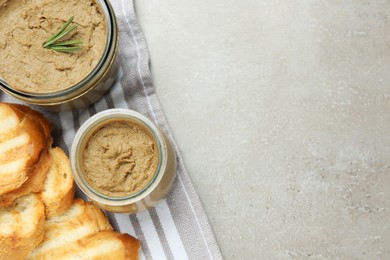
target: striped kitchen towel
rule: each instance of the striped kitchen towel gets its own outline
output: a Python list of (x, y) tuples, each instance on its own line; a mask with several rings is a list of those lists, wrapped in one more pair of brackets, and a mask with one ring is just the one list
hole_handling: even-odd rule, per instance
[[(138, 111), (148, 117), (163, 129), (172, 140), (177, 152), (178, 167), (176, 180), (170, 193), (158, 206), (148, 211), (133, 215), (108, 213), (111, 222), (116, 229), (121, 232), (126, 232), (138, 238), (141, 242), (140, 259), (147, 259), (223, 259), (200, 202), (188, 176), (179, 151), (166, 122), (154, 88), (149, 69), (149, 56), (145, 41), (134, 11), (134, 4), (132, 0), (110, 0), (116, 13), (119, 30), (120, 45), (119, 50), (121, 80), (117, 82), (103, 99), (91, 106), (83, 110), (69, 112), (57, 113), (44, 111), (38, 107), (32, 107), (45, 114), (54, 125), (53, 135), (54, 139), (54, 145), (59, 146), (68, 153), (75, 133), (82, 123), (92, 115), (108, 108), (127, 108)], [(4, 93), (0, 92), (0, 101), (20, 103)], [(78, 196), (85, 197), (78, 191)]]

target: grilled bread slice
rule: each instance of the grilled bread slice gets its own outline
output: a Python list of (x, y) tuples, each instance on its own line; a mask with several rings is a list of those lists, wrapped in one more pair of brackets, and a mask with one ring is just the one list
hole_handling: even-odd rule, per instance
[(125, 259), (128, 260), (138, 260), (139, 258), (138, 252), (139, 252), (140, 245), (140, 241), (137, 239), (128, 234), (124, 233), (125, 234), (119, 234), (117, 233), (119, 239), (121, 240), (125, 247)]
[[(32, 109), (29, 107), (24, 105), (18, 104), (12, 103), (14, 104), (9, 103), (5, 103), (7, 104), (13, 108), (18, 110), (24, 113), (29, 117), (38, 123), (42, 128), (43, 132), (45, 136), (49, 136), (52, 129), (52, 125), (50, 123), (45, 117), (44, 115), (37, 111)], [(52, 139), (48, 140), (51, 141), (52, 141)], [(51, 143), (48, 144), (51, 145)]]
[(48, 259), (46, 260), (55, 259), (86, 259), (119, 260), (129, 260), (138, 259), (138, 255), (139, 241), (127, 234), (121, 234), (111, 231), (104, 231), (85, 237), (77, 241), (69, 243), (65, 246), (60, 247), (44, 255), (31, 259)]
[(72, 206), (75, 190), (75, 186), (71, 169), (69, 160), (66, 154), (58, 147), (51, 149), (50, 150), (52, 161), (50, 169), (44, 183), (43, 190), (41, 194), (41, 197), (44, 203), (46, 216), (48, 218), (55, 216), (60, 215)]
[(44, 206), (42, 202), (36, 194), (31, 194), (18, 198), (12, 206), (10, 207), (0, 209), (0, 259), (23, 259), (43, 240), (45, 223)]
[(47, 121), (43, 115), (25, 106), (5, 103), (0, 103), (0, 191), (0, 195), (17, 189), (23, 185), (31, 175), (32, 171), (40, 156), (42, 150), (51, 146), (52, 140), (50, 133), (51, 128), (51, 124)]
[(104, 213), (90, 202), (86, 202), (80, 199), (75, 199), (71, 207), (65, 212), (62, 215), (53, 217), (46, 220), (45, 227), (45, 236), (44, 240), (28, 257), (28, 259), (45, 259), (45, 256), (50, 256), (62, 248), (67, 247), (72, 243), (84, 238), (95, 234), (101, 231), (113, 230)]
[(11, 206), (16, 199), (24, 195), (31, 193), (31, 192), (38, 193), (42, 191), (44, 182), (48, 172), (52, 164), (52, 157), (48, 150), (49, 149), (44, 149), (41, 153), (38, 162), (33, 166), (30, 178), (20, 187), (6, 194), (0, 195), (0, 208), (5, 207)]

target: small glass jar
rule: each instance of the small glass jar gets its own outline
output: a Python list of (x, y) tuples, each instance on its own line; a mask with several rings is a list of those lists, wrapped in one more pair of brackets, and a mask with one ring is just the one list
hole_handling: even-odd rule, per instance
[(113, 85), (119, 74), (119, 62), (117, 58), (118, 40), (118, 29), (114, 11), (108, 0), (94, 0), (100, 5), (106, 20), (107, 30), (107, 36), (105, 48), (103, 54), (95, 68), (82, 80), (76, 84), (63, 90), (47, 93), (29, 93), (17, 90), (0, 78), (0, 88), (9, 95), (27, 103), (40, 106), (48, 110), (57, 112), (66, 111), (83, 108), (92, 104), (99, 100)]
[[(153, 207), (166, 196), (170, 190), (176, 175), (176, 157), (174, 149), (170, 141), (164, 132), (151, 122), (149, 119), (134, 111), (126, 109), (108, 109), (93, 116), (84, 123), (76, 133), (71, 149), (70, 158), (74, 178), (78, 186), (92, 202), (102, 209), (118, 213), (136, 213), (147, 209)], [(140, 190), (136, 193), (121, 197), (107, 196), (92, 186), (88, 181), (86, 177), (83, 165), (83, 153), (91, 136), (105, 125), (115, 121), (127, 122), (138, 125), (148, 133), (155, 143), (157, 147), (158, 157), (158, 162), (157, 167), (150, 181)]]

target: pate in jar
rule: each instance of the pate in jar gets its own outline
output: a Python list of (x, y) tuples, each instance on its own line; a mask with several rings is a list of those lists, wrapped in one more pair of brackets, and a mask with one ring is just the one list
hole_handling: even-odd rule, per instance
[(153, 207), (164, 198), (171, 188), (176, 174), (176, 158), (174, 149), (169, 139), (162, 130), (152, 123), (149, 119), (134, 111), (125, 109), (109, 109), (95, 115), (86, 121), (77, 132), (71, 148), (70, 159), (75, 181), (82, 191), (98, 206), (111, 212), (128, 213), (135, 213)]
[[(28, 103), (41, 106), (51, 110), (58, 111), (76, 109), (90, 105), (102, 97), (115, 81), (118, 71), (118, 65), (116, 59), (118, 45), (117, 28), (114, 12), (108, 1), (104, 0), (87, 0), (83, 1), (71, 0), (67, 1), (53, 0), (1, 0), (0, 5), (0, 59), (3, 63), (0, 67), (0, 86), (3, 91), (16, 98)], [(52, 44), (45, 47), (44, 43), (72, 18), (66, 30), (75, 27)]]

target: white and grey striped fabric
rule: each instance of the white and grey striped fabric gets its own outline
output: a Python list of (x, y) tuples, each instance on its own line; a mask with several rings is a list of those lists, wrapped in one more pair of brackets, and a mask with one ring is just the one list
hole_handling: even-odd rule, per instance
[[(116, 230), (128, 233), (138, 238), (141, 242), (140, 259), (222, 259), (220, 251), (199, 200), (188, 176), (182, 159), (168, 127), (155, 92), (149, 70), (149, 56), (145, 41), (134, 11), (134, 5), (132, 0), (110, 0), (116, 12), (119, 27), (120, 43), (119, 53), (122, 78), (116, 83), (105, 97), (93, 105), (83, 110), (60, 113), (47, 112), (37, 107), (32, 107), (44, 113), (54, 125), (53, 135), (54, 139), (54, 145), (59, 146), (68, 153), (75, 133), (82, 123), (95, 113), (110, 108), (127, 108), (138, 111), (148, 117), (163, 129), (169, 136), (176, 147), (178, 164), (177, 176), (172, 190), (163, 202), (149, 211), (133, 215), (108, 213), (111, 222)], [(0, 101), (21, 103), (1, 92), (0, 92)], [(78, 191), (78, 196), (85, 197)]]

